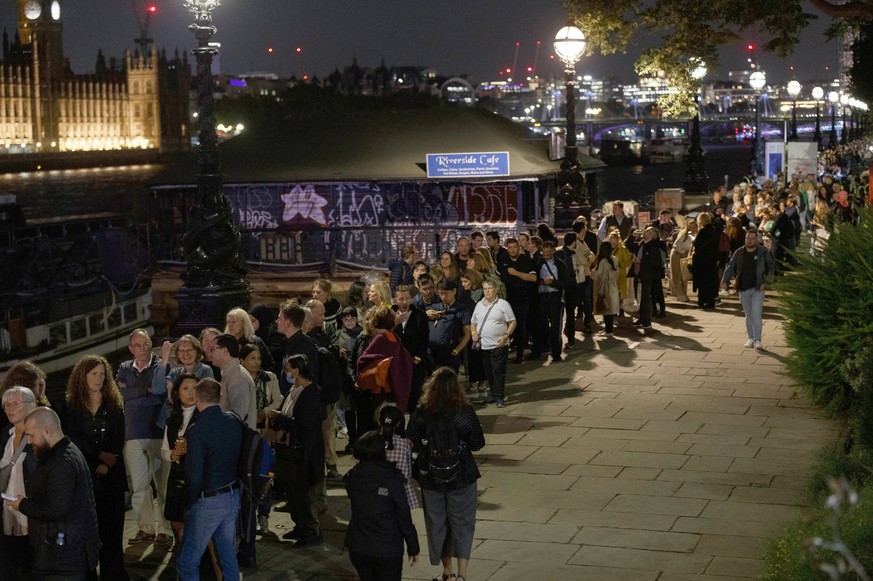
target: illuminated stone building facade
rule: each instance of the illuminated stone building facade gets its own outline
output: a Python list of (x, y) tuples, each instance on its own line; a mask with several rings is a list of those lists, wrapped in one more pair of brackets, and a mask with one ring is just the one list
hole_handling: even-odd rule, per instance
[(156, 149), (163, 152), (187, 149), (190, 145), (188, 100), (191, 83), (191, 71), (187, 61), (177, 53), (171, 58), (153, 48), (146, 54), (126, 52), (120, 62), (105, 59), (98, 51), (95, 70), (92, 74), (73, 74), (63, 54), (61, 0), (18, 0), (18, 29), (12, 42), (4, 30), (2, 62), (0, 69), (0, 147), (11, 153), (87, 151), (133, 149)]

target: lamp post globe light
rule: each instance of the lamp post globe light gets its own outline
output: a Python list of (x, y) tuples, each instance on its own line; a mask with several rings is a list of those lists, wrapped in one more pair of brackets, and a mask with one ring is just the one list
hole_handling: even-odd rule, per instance
[(824, 91), (821, 87), (817, 86), (812, 89), (812, 96), (815, 101), (816, 118), (816, 122), (814, 136), (814, 140), (817, 144), (818, 151), (823, 151), (823, 146), (820, 122), (820, 114), (819, 101), (824, 97)]
[(792, 117), (790, 133), (788, 137), (788, 141), (797, 141), (799, 138), (797, 130), (796, 103), (796, 99), (801, 91), (801, 84), (795, 80), (791, 80), (786, 87), (787, 92), (792, 99)]
[(754, 135), (752, 141), (751, 160), (750, 169), (759, 174), (763, 172), (763, 149), (760, 142), (760, 92), (766, 84), (766, 75), (764, 71), (759, 70), (754, 72), (750, 75), (749, 83), (754, 92), (755, 102), (755, 118)]
[(560, 29), (554, 38), (554, 51), (565, 67), (566, 103), (566, 128), (565, 155), (561, 165), (561, 172), (558, 178), (558, 198), (561, 207), (555, 207), (555, 227), (569, 227), (579, 214), (587, 216), (591, 209), (587, 194), (584, 174), (579, 167), (575, 110), (576, 106), (575, 86), (576, 82), (575, 65), (584, 53), (587, 43), (583, 32), (576, 26), (569, 25)]
[(179, 306), (179, 323), (177, 329), (182, 332), (197, 332), (207, 326), (222, 326), (226, 313), (233, 307), (248, 307), (250, 289), (244, 278), (245, 272), (239, 263), (240, 235), (232, 220), (232, 211), (223, 193), (218, 153), (211, 68), (213, 59), (218, 50), (210, 41), (218, 29), (212, 24), (212, 11), (221, 4), (221, 0), (184, 0), (183, 6), (193, 14), (195, 22), (189, 26), (198, 43), (193, 52), (197, 62), (199, 145), (197, 155), (199, 169), (195, 199), (189, 211), (184, 240), (186, 271), (182, 274), (183, 284), (177, 294)]
[(830, 105), (831, 117), (831, 129), (829, 134), (828, 149), (834, 149), (837, 144), (837, 136), (835, 123), (836, 119), (836, 105), (839, 99), (839, 94), (835, 91), (828, 92), (827, 98)]
[(846, 145), (848, 141), (848, 138), (846, 130), (846, 107), (848, 106), (850, 97), (846, 94), (842, 94), (839, 99), (841, 106), (841, 120), (840, 145)]
[[(692, 129), (689, 149), (686, 161), (686, 170), (683, 180), (683, 188), (687, 194), (707, 194), (709, 189), (708, 182), (708, 176), (704, 166), (703, 151), (700, 142), (700, 123), (699, 90), (695, 92), (695, 113), (692, 123)], [(691, 59), (690, 64), (694, 67), (691, 71), (692, 78), (699, 83), (707, 75), (707, 69), (703, 60)]]

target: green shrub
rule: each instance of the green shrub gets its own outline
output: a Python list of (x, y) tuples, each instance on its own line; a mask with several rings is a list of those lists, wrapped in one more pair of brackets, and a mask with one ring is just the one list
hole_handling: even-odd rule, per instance
[[(831, 551), (821, 550), (811, 552), (809, 546), (812, 537), (821, 536), (832, 540), (831, 519), (834, 514), (819, 503), (819, 507), (811, 518), (798, 521), (788, 526), (768, 542), (765, 556), (765, 571), (761, 578), (767, 581), (817, 581), (829, 578), (817, 568), (820, 563), (835, 563), (837, 555)], [(839, 530), (842, 540), (868, 571), (873, 571), (873, 491), (868, 488), (861, 492), (858, 505), (850, 509), (844, 509), (839, 519)], [(853, 579), (855, 575), (848, 575), (846, 579)]]
[(871, 212), (863, 211), (860, 226), (842, 226), (832, 234), (825, 253), (817, 258), (801, 252), (798, 257), (800, 263), (796, 273), (783, 277), (777, 284), (781, 309), (786, 318), (784, 326), (790, 351), (786, 371), (808, 395), (811, 400), (832, 412), (848, 410), (854, 405), (854, 392), (844, 376), (844, 362), (858, 356), (873, 333), (873, 226)]

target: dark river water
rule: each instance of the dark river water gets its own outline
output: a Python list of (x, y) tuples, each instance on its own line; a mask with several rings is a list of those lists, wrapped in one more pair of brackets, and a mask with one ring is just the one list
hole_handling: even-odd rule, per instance
[[(0, 193), (16, 194), (27, 219), (54, 218), (108, 211), (144, 215), (147, 208), (145, 184), (164, 169), (160, 164), (122, 167), (55, 171), (33, 173), (0, 175)], [(658, 188), (680, 188), (686, 166), (680, 162), (654, 165), (624, 165), (607, 167), (599, 177), (600, 200), (627, 199), (645, 200)], [(748, 145), (715, 145), (704, 147), (710, 187), (714, 188), (725, 183), (726, 176), (729, 184), (734, 185), (744, 176), (749, 164), (750, 152)]]

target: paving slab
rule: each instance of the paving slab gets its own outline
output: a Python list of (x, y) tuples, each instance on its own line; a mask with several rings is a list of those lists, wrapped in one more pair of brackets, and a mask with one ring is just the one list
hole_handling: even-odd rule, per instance
[[(803, 486), (819, 447), (836, 438), (841, 426), (799, 395), (784, 371), (785, 342), (778, 315), (768, 299), (764, 333), (769, 352), (757, 355), (741, 347), (746, 338), (737, 300), (728, 296), (718, 310), (704, 311), (668, 299), (667, 318), (656, 320), (652, 333), (643, 334), (621, 323), (611, 341), (581, 337), (565, 362), (511, 365), (507, 380), (508, 408), (475, 404), (486, 434), (486, 447), (475, 455), (480, 468), (477, 524), (469, 570), (470, 579), (493, 581), (540, 579), (589, 579), (599, 581), (721, 581), (753, 578), (763, 570), (762, 553), (767, 536), (808, 511)], [(323, 546), (298, 551), (278, 536), (294, 527), (288, 513), (274, 512), (269, 519), (272, 532), (258, 542), (259, 569), (243, 571), (246, 581), (313, 580), (353, 580), (356, 574), (341, 546), (351, 512), (341, 481), (328, 485), (328, 512), (322, 518)], [(147, 544), (127, 547), (124, 556), (133, 579), (175, 580), (173, 553)], [(424, 553), (417, 567), (404, 566), (403, 579), (430, 580), (439, 569), (428, 563), (423, 512), (412, 511)], [(353, 460), (343, 453), (338, 461), (341, 473), (350, 469)], [(128, 511), (125, 534), (132, 537), (137, 527)]]

